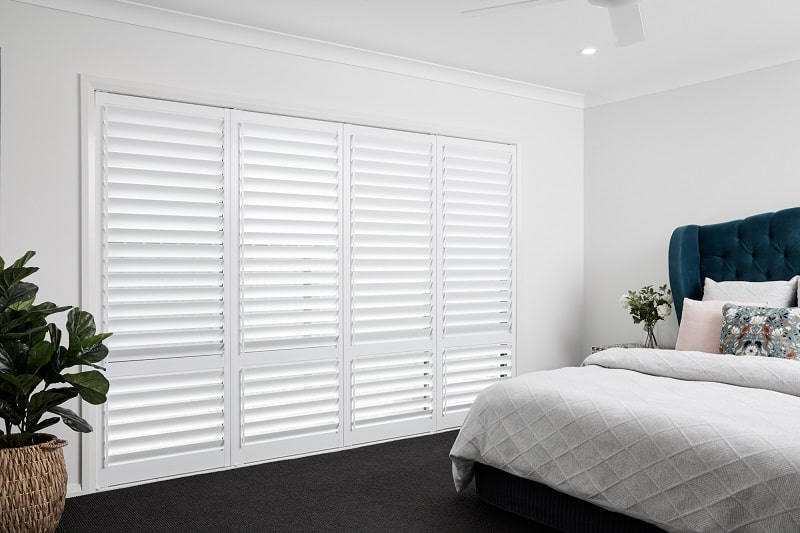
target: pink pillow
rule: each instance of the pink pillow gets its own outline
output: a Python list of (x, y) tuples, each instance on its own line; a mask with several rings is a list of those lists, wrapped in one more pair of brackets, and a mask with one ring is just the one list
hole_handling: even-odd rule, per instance
[[(716, 354), (720, 354), (720, 339), (723, 321), (722, 307), (728, 303), (740, 303), (721, 300), (712, 300), (700, 301), (684, 298), (682, 316), (675, 348), (677, 350), (699, 351)], [(744, 305), (764, 305), (762, 304), (739, 304)]]

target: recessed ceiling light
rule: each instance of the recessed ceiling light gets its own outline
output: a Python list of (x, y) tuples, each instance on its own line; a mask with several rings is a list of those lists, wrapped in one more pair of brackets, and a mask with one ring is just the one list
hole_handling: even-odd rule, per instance
[(589, 56), (589, 55), (593, 55), (597, 52), (596, 48), (589, 47), (582, 49), (580, 52), (581, 54)]

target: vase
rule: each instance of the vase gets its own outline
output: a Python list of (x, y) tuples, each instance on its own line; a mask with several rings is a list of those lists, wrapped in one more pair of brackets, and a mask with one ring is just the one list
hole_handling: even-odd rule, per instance
[(658, 344), (655, 335), (654, 331), (655, 325), (645, 325), (645, 336), (643, 344), (645, 348), (658, 348)]
[(30, 533), (53, 532), (58, 524), (64, 508), (67, 482), (67, 471), (62, 449), (67, 443), (51, 435), (36, 434), (37, 443), (19, 448), (0, 448), (0, 533)]

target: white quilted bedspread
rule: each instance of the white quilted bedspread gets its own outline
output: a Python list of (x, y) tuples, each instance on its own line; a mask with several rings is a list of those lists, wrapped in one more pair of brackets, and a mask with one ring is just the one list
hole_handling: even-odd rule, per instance
[(476, 461), (546, 485), (601, 506), (650, 522), (670, 531), (800, 532), (800, 362), (772, 358), (724, 356), (666, 350), (610, 349), (587, 357), (582, 367), (530, 373), (492, 385), (478, 396), (451, 450), (455, 486), (460, 491), (471, 481)]

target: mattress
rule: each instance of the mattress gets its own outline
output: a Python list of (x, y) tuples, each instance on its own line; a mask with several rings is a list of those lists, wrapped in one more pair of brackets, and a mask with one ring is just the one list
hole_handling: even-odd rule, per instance
[(610, 349), (590, 356), (581, 367), (527, 374), (492, 385), (478, 396), (451, 450), (456, 489), (463, 489), (472, 479), (476, 462), (531, 480), (603, 508), (650, 523), (668, 531), (800, 531), (800, 363), (781, 359), (725, 356), (667, 350)]

